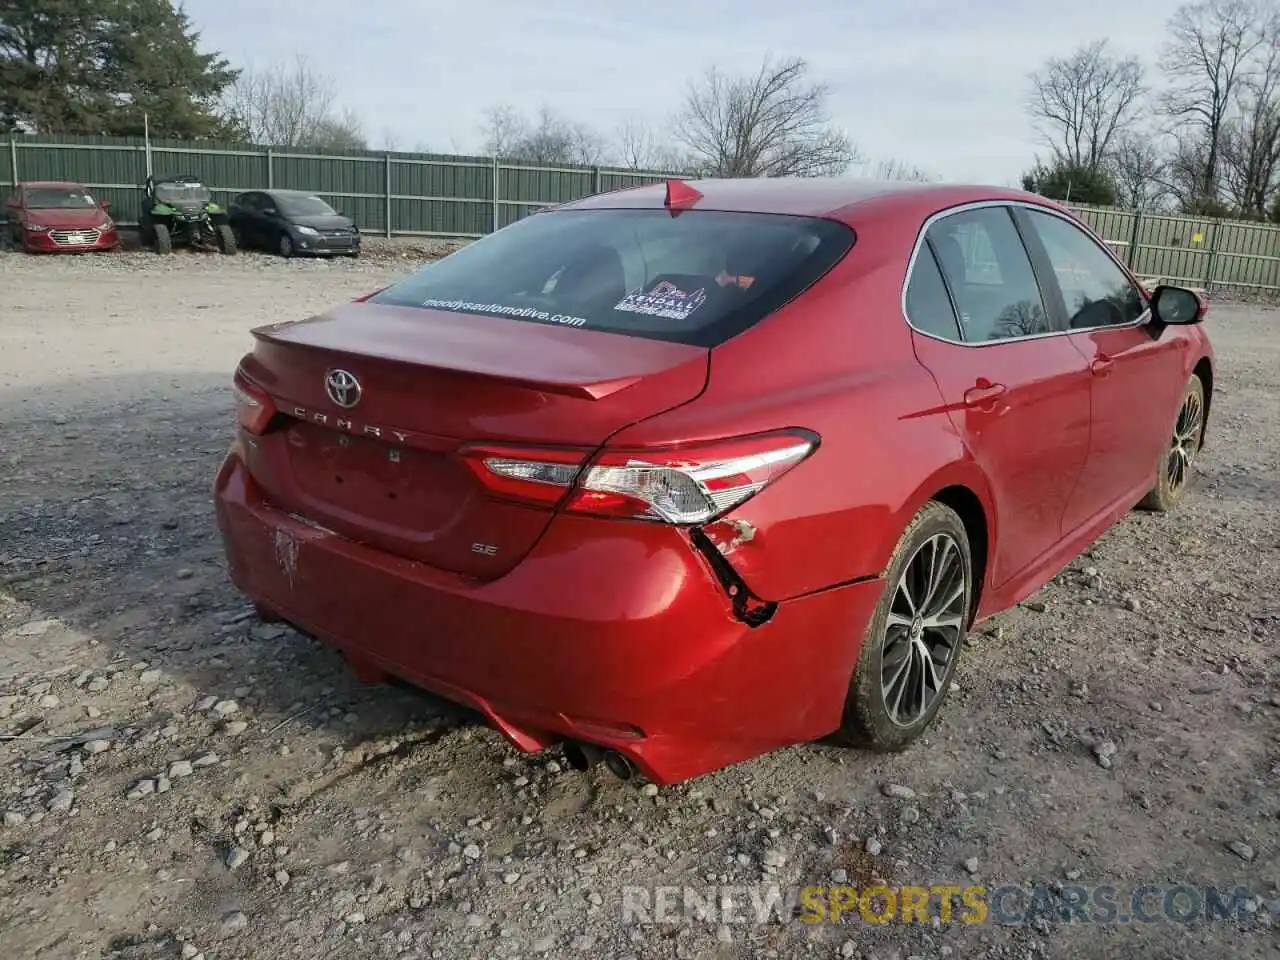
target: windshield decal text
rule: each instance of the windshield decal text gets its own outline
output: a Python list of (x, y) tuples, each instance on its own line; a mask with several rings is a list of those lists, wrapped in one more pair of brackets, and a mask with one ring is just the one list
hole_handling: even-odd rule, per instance
[(662, 281), (647, 293), (642, 293), (639, 289), (627, 295), (624, 299), (614, 306), (614, 310), (655, 316), (670, 319), (685, 320), (706, 301), (705, 290), (701, 288), (691, 293), (686, 293), (668, 281)]
[(554, 314), (532, 308), (493, 303), (481, 303), (463, 300), (425, 299), (421, 305), (426, 308), (526, 318), (563, 325), (578, 327), (584, 326), (588, 322), (586, 318), (560, 314)]

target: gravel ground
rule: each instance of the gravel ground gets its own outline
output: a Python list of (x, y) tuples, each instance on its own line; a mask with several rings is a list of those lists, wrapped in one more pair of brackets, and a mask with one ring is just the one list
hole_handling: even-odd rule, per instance
[[(360, 686), (332, 653), (287, 629), (260, 623), (228, 584), (212, 519), (210, 484), (231, 432), (229, 376), (256, 323), (301, 315), (374, 289), (434, 251), (425, 244), (380, 248), (358, 262), (133, 253), (72, 259), (0, 254), (0, 956), (18, 958), (194, 958), (234, 960), (382, 957), (535, 957), (1144, 958), (1275, 957), (1280, 949), (1280, 677), (1275, 652), (1280, 639), (1280, 310), (1221, 302), (1210, 316), (1222, 367), (1198, 486), (1174, 516), (1131, 515), (1032, 600), (980, 627), (964, 654), (956, 692), (927, 740), (900, 756), (876, 757), (817, 744), (795, 747), (665, 790), (569, 770), (556, 755), (522, 756), (468, 715), (412, 689)], [(627, 889), (693, 884), (704, 897), (719, 887), (872, 884), (878, 877), (892, 885), (1037, 886), (1046, 897), (1026, 923), (869, 923), (855, 912), (841, 923), (755, 922), (749, 908), (678, 922), (623, 922)], [(1154, 915), (1171, 885), (1249, 889), (1231, 920), (1200, 921), (1184, 891), (1178, 920), (1147, 923), (1059, 922), (1071, 899), (1109, 885), (1125, 914), (1130, 890), (1159, 884), (1145, 902)]]

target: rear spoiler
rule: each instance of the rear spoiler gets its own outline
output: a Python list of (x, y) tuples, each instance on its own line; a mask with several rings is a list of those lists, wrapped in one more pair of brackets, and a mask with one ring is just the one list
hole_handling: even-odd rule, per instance
[[(479, 363), (466, 364), (456, 363), (442, 364), (419, 358), (409, 360), (369, 349), (362, 349), (356, 354), (384, 362), (448, 373), (455, 373), (484, 378), (497, 383), (531, 389), (550, 394), (589, 400), (599, 400), (623, 390), (639, 381), (640, 375), (629, 376), (607, 380), (592, 381), (530, 377), (485, 367)], [(303, 349), (326, 353), (334, 350), (330, 346), (314, 344), (276, 335), (277, 330), (283, 331), (295, 326), (295, 321), (256, 328), (250, 331), (256, 340), (294, 349)]]

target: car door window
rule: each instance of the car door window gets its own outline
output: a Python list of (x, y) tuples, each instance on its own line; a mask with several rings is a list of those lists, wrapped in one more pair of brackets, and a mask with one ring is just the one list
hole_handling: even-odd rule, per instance
[(906, 311), (908, 320), (916, 330), (948, 340), (958, 340), (961, 335), (952, 303), (930, 244), (926, 242), (920, 249), (913, 266), (906, 293)]
[(1003, 207), (985, 207), (951, 214), (935, 222), (926, 232), (956, 306), (964, 340), (971, 342), (981, 342), (1050, 333), (1054, 330), (1028, 255), (1008, 210)]
[(1147, 309), (1142, 293), (1106, 251), (1084, 231), (1061, 217), (1039, 211), (1027, 210), (1026, 215), (1044, 247), (1065, 302), (1069, 329), (1080, 329), (1136, 323)]

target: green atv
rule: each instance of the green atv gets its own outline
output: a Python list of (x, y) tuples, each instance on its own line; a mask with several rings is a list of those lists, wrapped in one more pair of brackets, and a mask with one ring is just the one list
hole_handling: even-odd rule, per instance
[(144, 186), (139, 223), (142, 242), (160, 254), (169, 254), (175, 245), (204, 250), (218, 250), (225, 255), (235, 255), (237, 247), (226, 209), (213, 201), (209, 188), (196, 176), (187, 173), (162, 176), (149, 176)]

